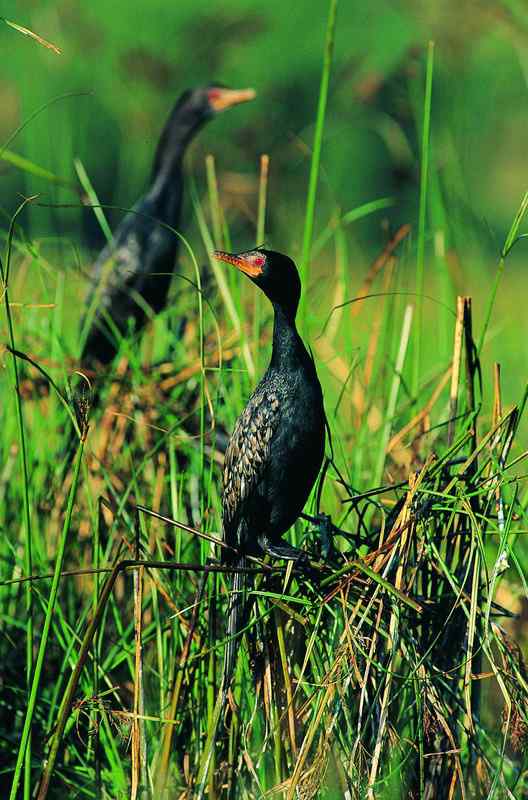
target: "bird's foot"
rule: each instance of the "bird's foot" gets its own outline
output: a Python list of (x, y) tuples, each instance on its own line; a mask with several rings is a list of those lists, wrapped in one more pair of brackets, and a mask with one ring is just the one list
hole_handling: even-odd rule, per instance
[(305, 551), (286, 543), (277, 544), (269, 541), (266, 536), (259, 539), (259, 544), (263, 552), (272, 558), (285, 560), (294, 562), (296, 566), (300, 567), (309, 565), (311, 558), (310, 554)]
[(320, 573), (317, 567), (317, 559), (311, 554), (305, 551), (287, 544), (274, 544), (265, 539), (258, 542), (265, 553), (273, 558), (294, 562), (294, 564), (297, 574), (301, 573), (305, 577), (315, 581), (320, 577)]
[(268, 555), (273, 558), (296, 562), (309, 561), (308, 556), (304, 551), (290, 545), (284, 544), (278, 545), (271, 543), (265, 539), (261, 539), (259, 543), (263, 551)]

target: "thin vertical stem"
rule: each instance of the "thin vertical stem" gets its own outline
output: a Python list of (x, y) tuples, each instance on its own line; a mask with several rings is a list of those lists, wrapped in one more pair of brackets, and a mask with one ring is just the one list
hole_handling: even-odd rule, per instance
[(260, 175), (259, 184), (258, 203), (257, 222), (256, 243), (259, 247), (264, 244), (265, 236), (265, 228), (267, 204), (267, 197), (269, 174), (269, 155), (262, 153), (260, 161)]
[[(139, 567), (133, 572), (134, 594), (134, 628), (135, 650), (133, 723), (132, 730), (132, 765), (131, 800), (136, 800), (137, 796), (142, 798), (147, 796), (148, 783), (147, 778), (147, 758), (144, 713), (143, 657), (142, 650), (142, 614), (143, 580), (144, 571), (143, 567)], [(139, 511), (136, 511), (135, 538), (135, 557), (138, 561), (141, 555), (140, 546), (141, 525)]]
[(387, 448), (396, 409), (398, 395), (402, 379), (402, 373), (408, 346), (413, 314), (413, 306), (408, 305), (405, 310), (404, 318), (398, 353), (385, 417), (385, 422), (382, 433), (382, 439), (380, 444), (378, 461), (374, 475), (374, 485), (381, 483), (386, 456)]
[[(214, 574), (209, 582), (208, 593), (209, 606), (208, 629), (210, 652), (209, 657), (207, 681), (207, 722), (208, 730), (210, 730), (213, 721), (216, 695), (216, 660), (215, 645), (217, 633), (216, 628), (216, 602), (217, 582), (216, 577)], [(216, 800), (217, 794), (215, 788), (215, 754), (213, 750), (209, 773), (208, 796), (208, 800)]]
[(220, 204), (214, 156), (209, 153), (206, 157), (206, 170), (210, 209), (215, 247), (219, 249), (223, 248), (224, 244), (223, 234), (222, 213)]
[[(95, 531), (93, 543), (93, 566), (95, 570), (92, 600), (92, 616), (95, 616), (96, 611), (99, 599), (100, 585), (100, 573), (98, 572), (100, 565), (100, 539), (102, 526), (104, 521), (103, 514), (103, 503), (99, 497), (97, 512), (97, 523), (95, 527)], [(100, 800), (102, 794), (101, 775), (101, 760), (99, 730), (97, 725), (93, 723), (92, 727), (94, 739), (93, 745), (95, 768), (95, 794), (96, 800)], [(97, 634), (94, 642), (93, 665), (93, 676), (94, 696), (99, 696), (99, 670), (102, 636)]]
[(95, 216), (108, 243), (112, 241), (112, 232), (103, 209), (99, 201), (99, 199), (83, 164), (77, 157), (74, 161), (74, 166), (81, 185), (86, 194)]
[[(325, 117), (333, 52), (338, 0), (330, 0), (330, 6), (326, 31), (326, 35), (322, 74), (321, 79), (317, 114), (309, 181), (303, 238), (301, 265), (301, 275), (305, 288), (305, 298), (309, 282), (309, 265), (311, 253), (317, 188), (320, 164)], [(306, 304), (301, 297), (301, 308), (300, 319), (304, 323)]]
[(67, 508), (62, 531), (55, 560), (55, 568), (43, 627), (32, 680), (30, 693), (13, 778), (9, 800), (15, 800), (17, 795), (23, 759), (27, 750), (40, 682), (44, 660), (46, 652), (53, 614), (57, 598), (64, 558), (67, 537), (69, 532), (84, 446), (84, 434), (78, 451), (73, 480), (69, 492)]
[(454, 340), (452, 366), (450, 395), (449, 414), (448, 440), (448, 446), (452, 445), (454, 437), (456, 422), (455, 420), (457, 411), (460, 373), (464, 319), (464, 309), (465, 305), (463, 296), (457, 297), (457, 309)]
[[(256, 243), (257, 246), (263, 246), (265, 239), (265, 228), (266, 216), (267, 196), (269, 172), (269, 156), (263, 153), (260, 160), (260, 171), (257, 218)], [(254, 305), (253, 332), (255, 369), (258, 373), (259, 350), (260, 338), (261, 302), (261, 292), (254, 292)]]
[(421, 149), (420, 200), (419, 209), (416, 276), (417, 310), (417, 317), (414, 365), (412, 385), (412, 394), (416, 397), (418, 390), (421, 356), (421, 344), (423, 313), (424, 267), (425, 237), (429, 160), (430, 132), (430, 125), (434, 55), (434, 41), (428, 43), (427, 57), (426, 76)]
[(523, 219), (528, 211), (528, 192), (526, 192), (523, 197), (517, 212), (511, 226), (502, 249), (500, 258), (489, 300), (485, 315), (485, 319), (481, 335), (478, 342), (477, 351), (478, 356), (480, 356), (485, 340), (499, 286), (505, 267), (505, 260), (517, 240), (520, 226)]
[[(13, 381), (23, 478), (23, 496), (25, 539), (24, 556), (24, 569), (27, 576), (31, 576), (33, 569), (31, 516), (29, 494), (29, 476), (25, 430), (19, 379), (17, 358), (14, 352), (15, 348), (14, 328), (9, 301), (9, 291), (8, 287), (13, 237), (15, 221), (25, 206), (32, 198), (27, 198), (17, 209), (11, 221), (7, 243), (5, 272), (0, 258), (0, 277), (2, 282), (9, 340), (12, 352)], [(34, 642), (33, 595), (32, 581), (27, 581), (25, 589), (26, 623), (26, 689), (29, 703), (33, 673), (33, 646)], [(25, 754), (24, 769), (24, 800), (29, 800), (31, 789), (31, 730), (29, 730)]]
[[(204, 571), (195, 594), (192, 613), (187, 636), (179, 660), (174, 664), (171, 700), (167, 715), (167, 722), (163, 730), (163, 737), (155, 788), (155, 798), (163, 797), (169, 769), (169, 765), (174, 729), (172, 722), (176, 717), (178, 705), (185, 675), (187, 662), (196, 627), (208, 573)], [(173, 763), (173, 770), (177, 770), (177, 765)]]

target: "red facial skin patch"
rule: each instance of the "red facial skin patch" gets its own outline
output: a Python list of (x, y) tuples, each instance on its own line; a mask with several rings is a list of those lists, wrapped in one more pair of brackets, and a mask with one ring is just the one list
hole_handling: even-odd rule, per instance
[(263, 254), (256, 252), (254, 253), (250, 252), (239, 255), (227, 253), (223, 251), (214, 251), (214, 257), (219, 260), (233, 265), (246, 274), (251, 277), (256, 277), (262, 274), (264, 266), (266, 262), (266, 258)]

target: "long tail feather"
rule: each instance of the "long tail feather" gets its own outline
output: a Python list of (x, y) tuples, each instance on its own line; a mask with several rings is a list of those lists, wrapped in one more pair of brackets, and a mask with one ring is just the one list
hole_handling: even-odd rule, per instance
[[(240, 644), (238, 635), (242, 626), (245, 602), (244, 594), (245, 594), (246, 575), (241, 572), (235, 572), (232, 579), (231, 594), (229, 604), (227, 628), (227, 639), (224, 657), (224, 663), (221, 689), (226, 699), (236, 664), (236, 654)], [(246, 567), (246, 560), (243, 555), (237, 561), (235, 565), (237, 569)]]

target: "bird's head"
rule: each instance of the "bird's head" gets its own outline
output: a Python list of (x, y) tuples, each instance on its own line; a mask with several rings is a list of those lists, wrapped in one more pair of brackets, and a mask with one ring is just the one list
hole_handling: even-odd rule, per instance
[(164, 169), (168, 169), (174, 162), (174, 158), (181, 158), (189, 142), (203, 125), (219, 113), (236, 105), (253, 99), (257, 95), (253, 89), (246, 89), (234, 90), (215, 83), (207, 86), (185, 91), (179, 98), (172, 110), (166, 122), (158, 143), (153, 165), (152, 175), (153, 179)]
[(301, 283), (297, 268), (293, 260), (286, 255), (273, 251), (258, 248), (254, 250), (236, 254), (232, 254), (222, 251), (214, 251), (214, 257), (219, 260), (231, 264), (249, 277), (256, 285), (260, 287), (273, 304), (281, 307), (291, 318), (295, 318), (301, 294)]
[(177, 105), (181, 113), (201, 120), (205, 120), (234, 106), (254, 99), (257, 93), (252, 89), (231, 89), (217, 83), (184, 92)]

